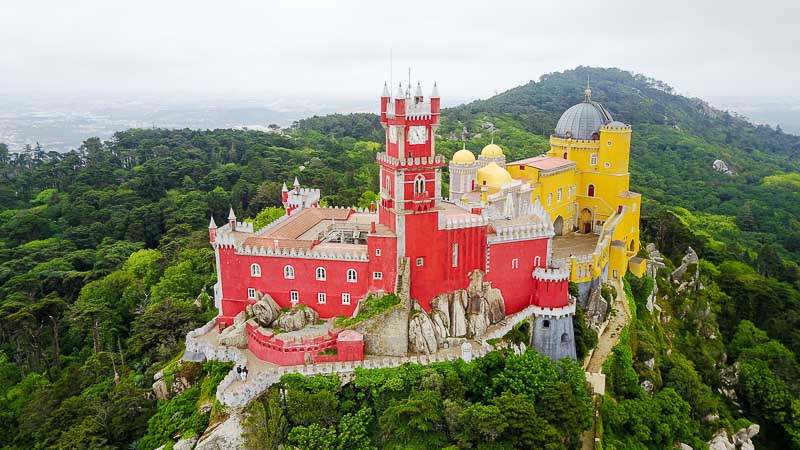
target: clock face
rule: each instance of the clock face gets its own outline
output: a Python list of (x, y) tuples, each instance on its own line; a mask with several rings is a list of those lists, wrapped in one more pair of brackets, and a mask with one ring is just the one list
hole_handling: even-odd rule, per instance
[(427, 127), (423, 126), (413, 126), (409, 128), (409, 136), (408, 140), (410, 144), (422, 144), (428, 141), (428, 134)]
[(389, 127), (388, 136), (389, 134), (389, 140), (392, 144), (397, 142), (397, 127), (393, 125)]

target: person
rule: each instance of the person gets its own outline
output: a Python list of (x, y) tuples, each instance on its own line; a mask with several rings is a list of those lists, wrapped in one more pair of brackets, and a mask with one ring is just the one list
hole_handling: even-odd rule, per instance
[(241, 365), (237, 365), (237, 373), (240, 380), (243, 380), (243, 371)]
[(244, 366), (243, 371), (243, 381), (246, 381), (248, 376), (249, 371), (247, 367), (248, 366)]

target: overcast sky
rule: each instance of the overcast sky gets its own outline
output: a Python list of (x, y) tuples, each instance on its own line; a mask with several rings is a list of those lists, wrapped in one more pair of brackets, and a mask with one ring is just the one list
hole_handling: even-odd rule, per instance
[(779, 96), (796, 93), (800, 69), (799, 0), (585, 1), (360, 1), (246, 1), (0, 0), (0, 92), (14, 94), (162, 95), (177, 98), (237, 96), (268, 99), (272, 97), (359, 101), (375, 97), (390, 74), (389, 53), (393, 50), (394, 81), (405, 80), (410, 65), (413, 80), (421, 79), (427, 92), (434, 80), (438, 81), (443, 98), (483, 98), (551, 72), (583, 65), (620, 67), (666, 81), (682, 93), (698, 96)]

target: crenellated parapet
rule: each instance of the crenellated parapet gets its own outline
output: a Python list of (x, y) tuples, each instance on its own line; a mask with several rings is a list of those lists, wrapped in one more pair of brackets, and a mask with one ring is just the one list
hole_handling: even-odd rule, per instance
[(439, 154), (432, 157), (398, 158), (390, 156), (385, 152), (379, 152), (376, 156), (376, 161), (380, 163), (385, 163), (393, 166), (402, 168), (405, 167), (411, 167), (418, 168), (427, 166), (434, 167), (444, 166), (445, 162), (445, 158), (443, 155)]
[(554, 233), (552, 225), (548, 223), (534, 223), (518, 225), (502, 226), (494, 223), (496, 234), (487, 238), (490, 244), (495, 243), (506, 242), (529, 239), (546, 238), (552, 237)]
[(319, 247), (312, 249), (279, 248), (269, 247), (251, 247), (250, 245), (236, 248), (236, 254), (252, 256), (265, 256), (295, 258), (319, 259), (326, 260), (361, 261), (365, 262), (369, 261), (368, 255), (366, 251), (354, 251), (335, 249), (326, 249)]
[(532, 275), (534, 279), (539, 281), (554, 282), (558, 282), (569, 281), (570, 275), (570, 270), (563, 268), (550, 268), (536, 267), (533, 272)]

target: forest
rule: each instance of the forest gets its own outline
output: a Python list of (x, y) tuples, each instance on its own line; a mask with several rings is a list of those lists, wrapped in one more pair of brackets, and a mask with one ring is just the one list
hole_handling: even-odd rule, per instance
[[(326, 204), (367, 206), (377, 191), (376, 153), (381, 148), (383, 135), (375, 115), (357, 114), (308, 118), (277, 134), (245, 130), (134, 129), (120, 132), (107, 142), (92, 137), (72, 152), (56, 153), (36, 145), (14, 154), (0, 143), (0, 448), (157, 448), (180, 436), (198, 434), (225, 413), (212, 394), (229, 367), (209, 362), (192, 369), (197, 385), (168, 400), (156, 400), (152, 388), (155, 372), (170, 370), (181, 355), (184, 335), (216, 315), (209, 293), (215, 277), (206, 228), (211, 216), (221, 224), (232, 206), (238, 217), (256, 219), (260, 211), (280, 205), (280, 184), (298, 177), (302, 184), (321, 188)], [(664, 254), (666, 267), (653, 279), (626, 279), (635, 315), (607, 366), (608, 392), (600, 404), (604, 448), (671, 448), (681, 441), (700, 449), (721, 427), (732, 432), (755, 421), (763, 429), (754, 440), (759, 448), (800, 448), (800, 330), (800, 221), (799, 138), (674, 94), (666, 84), (621, 70), (578, 67), (445, 112), (436, 149), (448, 157), (464, 144), (475, 153), (493, 137), (505, 149), (508, 160), (540, 154), (547, 149), (547, 136), (563, 110), (581, 100), (587, 74), (591, 76), (594, 99), (603, 103), (616, 119), (633, 125), (632, 189), (643, 194), (642, 238)], [(570, 362), (552, 364), (530, 351), (520, 356), (499, 351), (473, 362), (364, 371), (344, 387), (337, 379), (288, 377), (249, 407), (249, 443), (267, 449), (283, 442), (303, 448), (406, 448), (410, 446), (465, 448), (575, 448), (580, 431), (588, 427), (590, 406), (582, 373)], [(701, 289), (678, 292), (668, 276), (690, 246), (698, 253)], [(736, 401), (722, 394), (725, 370), (736, 371)], [(646, 309), (647, 290), (658, 285), (660, 314)], [(710, 163), (721, 158), (734, 170), (732, 176), (714, 171)], [(266, 427), (276, 434), (258, 435)]]

